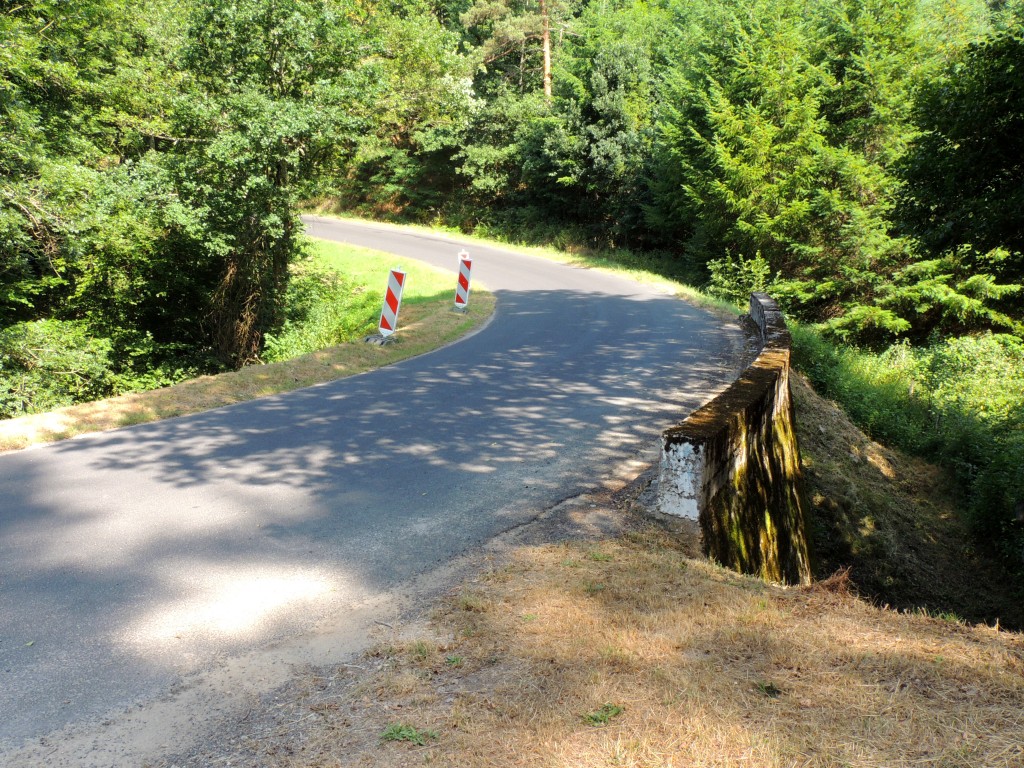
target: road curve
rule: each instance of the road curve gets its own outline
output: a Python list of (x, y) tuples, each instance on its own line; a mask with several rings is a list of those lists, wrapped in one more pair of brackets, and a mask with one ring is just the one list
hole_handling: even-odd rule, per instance
[[(737, 374), (740, 330), (659, 291), (624, 278), (470, 243), (475, 275), (499, 298), (495, 319), (481, 331), (444, 349), (364, 375), (186, 417), (108, 432), (0, 456), (0, 764), (16, 764), (17, 755), (36, 755), (67, 733), (90, 733), (229, 667), (233, 658), (301, 638), (409, 584), (433, 568), (575, 495), (654, 446), (661, 430), (707, 400)], [(455, 270), (460, 244), (448, 238), (390, 227), (309, 217), (306, 229), (315, 236), (365, 245)]]

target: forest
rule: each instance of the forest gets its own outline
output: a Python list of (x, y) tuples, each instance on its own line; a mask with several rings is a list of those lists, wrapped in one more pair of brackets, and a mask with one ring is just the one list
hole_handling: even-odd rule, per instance
[(739, 301), (752, 289), (768, 290), (807, 331), (806, 367), (817, 385), (839, 393), (865, 353), (893, 396), (880, 408), (877, 387), (861, 406), (874, 433), (952, 464), (970, 490), (981, 533), (1024, 570), (1024, 165), (1024, 2), (1020, 0), (221, 0), (6, 0), (0, 8), (0, 417), (7, 418), (258, 362), (286, 318), (290, 276), (307, 251), (298, 214), (317, 204), (364, 215), (450, 226), (509, 239), (636, 253), (717, 297)]

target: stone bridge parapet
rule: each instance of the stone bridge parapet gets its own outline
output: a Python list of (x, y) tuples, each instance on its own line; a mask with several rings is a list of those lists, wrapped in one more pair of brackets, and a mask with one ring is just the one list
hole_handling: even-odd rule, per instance
[(759, 329), (762, 351), (730, 387), (676, 426), (664, 431), (658, 486), (658, 503), (661, 513), (692, 520), (698, 525), (705, 554), (722, 565), (775, 582), (809, 583), (811, 576), (804, 510), (800, 487), (800, 465), (789, 382), (791, 347), (790, 335), (777, 304), (764, 293), (753, 293), (750, 302), (750, 316)]

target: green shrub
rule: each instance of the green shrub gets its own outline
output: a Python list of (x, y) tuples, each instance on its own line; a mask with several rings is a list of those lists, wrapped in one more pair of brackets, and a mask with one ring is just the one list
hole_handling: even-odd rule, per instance
[(754, 257), (748, 259), (741, 254), (734, 257), (731, 253), (720, 259), (708, 261), (707, 267), (711, 277), (705, 291), (712, 296), (741, 306), (747, 305), (751, 292), (761, 292), (770, 291), (777, 276), (772, 275), (771, 267), (767, 260), (758, 252)]
[(1024, 342), (1010, 335), (985, 334), (981, 336), (953, 339), (922, 351), (920, 358), (920, 377), (929, 398), (938, 435), (939, 458), (954, 468), (970, 489), (971, 507), (976, 528), (984, 541), (991, 542), (1024, 569), (1024, 531), (1016, 518), (1024, 499)]
[(25, 414), (42, 412), (105, 396), (113, 390), (111, 360), (112, 342), (108, 339), (91, 337), (84, 322), (47, 319), (16, 324), (0, 331), (0, 417), (9, 418)]
[(372, 331), (375, 327), (380, 297), (346, 280), (336, 272), (307, 261), (296, 267), (289, 283), (286, 301), (286, 319), (278, 334), (265, 334), (263, 359), (268, 362), (282, 361), (351, 340)]
[(796, 364), (811, 380), (819, 391), (839, 402), (858, 425), (874, 438), (917, 454), (927, 454), (932, 445), (927, 428), (932, 420), (927, 400), (922, 397), (915, 373), (917, 364), (914, 351), (909, 345), (902, 343), (891, 347), (881, 354), (874, 354), (851, 347), (836, 345), (808, 326), (791, 324)]
[(181, 342), (171, 343), (158, 343), (149, 332), (134, 329), (116, 328), (112, 332), (114, 371), (112, 382), (113, 394), (154, 390), (206, 374), (215, 374), (225, 369), (209, 354), (191, 344)]

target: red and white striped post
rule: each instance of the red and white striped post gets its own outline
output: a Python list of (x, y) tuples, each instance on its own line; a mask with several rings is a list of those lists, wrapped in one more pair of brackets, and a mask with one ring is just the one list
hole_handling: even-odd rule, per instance
[(459, 271), (455, 297), (455, 309), (464, 311), (468, 305), (471, 277), (471, 273), (472, 261), (467, 252), (464, 250), (459, 253)]
[(397, 268), (390, 271), (386, 294), (379, 322), (379, 334), (386, 338), (392, 335), (397, 327), (398, 314), (401, 303), (406, 273)]

